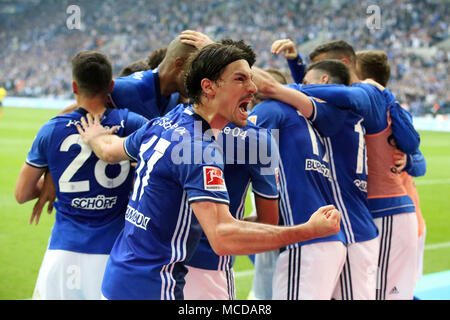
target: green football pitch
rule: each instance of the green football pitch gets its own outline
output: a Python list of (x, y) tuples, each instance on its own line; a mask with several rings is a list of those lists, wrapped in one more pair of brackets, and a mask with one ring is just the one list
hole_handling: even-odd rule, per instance
[[(42, 124), (55, 115), (58, 111), (54, 110), (15, 108), (9, 108), (3, 107), (3, 116), (0, 120), (0, 214), (1, 218), (0, 229), (0, 300), (11, 300), (30, 299), (43, 255), (45, 251), (54, 220), (54, 212), (50, 216), (44, 212), (37, 226), (28, 224), (34, 201), (19, 206), (14, 199), (14, 186), (20, 169), (25, 159), (34, 137)], [(426, 221), (427, 235), (424, 259), (424, 273), (428, 274), (450, 269), (450, 133), (423, 131), (421, 135), (421, 151), (425, 155), (427, 163), (427, 172), (425, 176), (416, 179), (416, 183), (420, 197), (421, 208)], [(250, 291), (253, 278), (253, 266), (247, 256), (238, 256), (235, 268), (237, 299), (246, 300)], [(245, 208), (250, 210), (250, 202)]]

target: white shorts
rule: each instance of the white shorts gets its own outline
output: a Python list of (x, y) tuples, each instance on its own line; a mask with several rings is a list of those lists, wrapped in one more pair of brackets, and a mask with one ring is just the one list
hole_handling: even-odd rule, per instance
[(224, 271), (203, 269), (187, 266), (188, 272), (185, 277), (184, 298), (186, 300), (235, 300), (235, 283), (233, 270), (226, 270)]
[(379, 241), (378, 237), (367, 241), (349, 244), (347, 247), (347, 257), (335, 291), (332, 298), (339, 300), (375, 300), (376, 292), (377, 268), (379, 249)]
[(343, 267), (345, 262), (347, 249), (343, 243), (338, 241), (331, 241), (329, 242), (322, 242), (305, 245), (292, 249), (286, 250), (280, 253), (275, 270), (273, 282), (273, 300), (327, 300), (331, 299)]
[(267, 252), (259, 253), (255, 255), (255, 260), (253, 286), (252, 285), (253, 294), (256, 299), (263, 300), (272, 300), (272, 282), (275, 269), (279, 253), (278, 249), (277, 251), (271, 251)]
[(379, 231), (380, 246), (377, 275), (377, 281), (376, 300), (408, 300), (413, 299), (415, 286), (417, 278), (417, 268), (418, 242), (417, 238), (418, 230), (417, 218), (415, 213), (406, 213), (373, 219)]
[(109, 255), (97, 254), (87, 254), (61, 250), (53, 250), (47, 249), (42, 262), (32, 299), (39, 300), (101, 300), (101, 286), (105, 268)]

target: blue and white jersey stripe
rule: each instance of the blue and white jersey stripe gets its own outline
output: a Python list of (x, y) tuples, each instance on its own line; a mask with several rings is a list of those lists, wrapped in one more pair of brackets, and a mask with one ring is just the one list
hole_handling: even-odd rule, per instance
[(172, 255), (169, 263), (161, 268), (161, 279), (162, 283), (161, 288), (161, 300), (175, 300), (175, 295), (174, 290), (176, 286), (176, 281), (172, 274), (173, 270), (174, 264), (185, 259), (187, 254), (187, 250), (186, 246), (193, 212), (189, 205), (187, 198), (187, 193), (183, 192), (176, 228), (171, 241), (171, 253)]

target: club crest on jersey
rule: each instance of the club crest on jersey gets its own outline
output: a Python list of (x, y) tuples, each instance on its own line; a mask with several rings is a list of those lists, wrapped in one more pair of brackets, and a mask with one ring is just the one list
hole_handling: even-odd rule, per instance
[(318, 102), (322, 103), (326, 103), (327, 102), (323, 100), (316, 97), (310, 97), (313, 99), (317, 101)]
[(226, 191), (226, 187), (224, 179), (222, 170), (216, 167), (205, 166), (204, 168), (203, 166), (203, 172), (204, 188), (205, 190), (216, 191)]
[(246, 119), (256, 125), (257, 119), (257, 115), (253, 115), (251, 116), (250, 116)]

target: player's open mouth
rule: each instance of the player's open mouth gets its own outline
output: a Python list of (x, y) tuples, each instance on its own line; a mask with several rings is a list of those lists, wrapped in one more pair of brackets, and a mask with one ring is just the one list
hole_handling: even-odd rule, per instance
[(252, 99), (247, 99), (239, 103), (239, 109), (240, 113), (246, 117), (248, 117), (248, 106)]
[(240, 102), (239, 109), (242, 114), (247, 114), (247, 110), (248, 102), (242, 102), (241, 104)]

